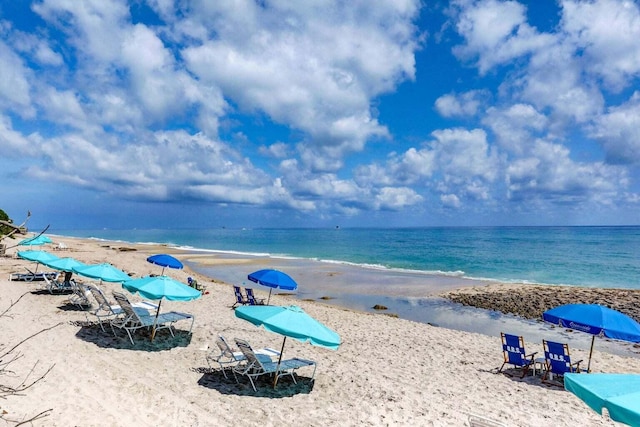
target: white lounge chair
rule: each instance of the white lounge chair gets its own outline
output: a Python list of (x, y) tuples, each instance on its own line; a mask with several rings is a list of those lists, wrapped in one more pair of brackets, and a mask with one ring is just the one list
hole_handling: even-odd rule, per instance
[(506, 427), (506, 425), (500, 422), (481, 416), (474, 414), (470, 414), (468, 419), (470, 427)]
[(82, 309), (86, 309), (86, 308), (91, 306), (92, 304), (89, 298), (90, 292), (86, 285), (82, 283), (78, 283), (73, 280), (69, 281), (73, 292), (68, 301)]
[[(244, 355), (241, 351), (234, 351), (221, 334), (216, 340), (216, 344), (220, 352), (213, 350), (206, 356), (206, 360), (210, 368), (212, 369), (211, 363), (217, 363), (219, 366), (225, 378), (228, 378), (226, 371), (227, 368), (231, 368), (246, 359)], [(271, 348), (261, 348), (263, 349), (255, 350), (256, 356), (267, 362), (272, 362), (272, 357), (280, 357), (280, 352)]]
[(264, 375), (276, 374), (279, 377), (286, 375), (290, 376), (296, 385), (295, 370), (307, 366), (313, 366), (314, 368), (311, 380), (315, 377), (316, 363), (313, 361), (297, 358), (282, 360), (279, 362), (270, 362), (262, 361), (253, 350), (247, 341), (235, 338), (236, 344), (245, 357), (245, 361), (233, 367), (232, 371), (237, 382), (238, 382), (237, 374), (248, 377), (254, 390), (257, 391), (254, 381), (254, 378)]
[(155, 327), (156, 331), (163, 329), (168, 329), (172, 336), (175, 336), (173, 330), (173, 324), (181, 320), (191, 319), (191, 325), (189, 331), (191, 333), (195, 317), (190, 314), (173, 311), (159, 314), (158, 316), (151, 314), (146, 310), (142, 310), (133, 306), (123, 293), (113, 292), (113, 296), (124, 313), (120, 316), (113, 318), (110, 323), (113, 333), (117, 336), (114, 328), (123, 329), (126, 331), (132, 344), (135, 344), (132, 335), (138, 329)]
[[(124, 313), (119, 305), (110, 303), (101, 289), (93, 285), (87, 285), (88, 289), (95, 299), (97, 303), (96, 309), (91, 313), (97, 317), (100, 326), (103, 332), (106, 332), (103, 325), (103, 320), (110, 320)], [(147, 314), (155, 313), (158, 306), (148, 301), (143, 301), (132, 304), (135, 309), (146, 310)]]
[(73, 285), (70, 281), (66, 281), (60, 282), (56, 279), (60, 276), (57, 274), (51, 279), (49, 275), (45, 274), (41, 277), (43, 277), (45, 283), (43, 288), (48, 291), (52, 294), (62, 292), (73, 292)]

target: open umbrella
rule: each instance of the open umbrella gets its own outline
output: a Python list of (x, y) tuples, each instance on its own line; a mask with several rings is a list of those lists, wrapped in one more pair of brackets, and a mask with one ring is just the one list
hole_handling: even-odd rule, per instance
[[(287, 336), (302, 342), (308, 342), (313, 345), (325, 347), (330, 349), (337, 350), (341, 342), (340, 337), (337, 333), (307, 314), (304, 310), (297, 306), (289, 306), (285, 307), (277, 306), (246, 306), (238, 307), (235, 311), (236, 317), (246, 320), (257, 326), (262, 326), (267, 330), (284, 336), (276, 373), (279, 369)], [(276, 386), (278, 377), (274, 377), (274, 387)]]
[(167, 254), (158, 254), (147, 257), (147, 261), (153, 264), (158, 265), (163, 267), (161, 274), (162, 276), (164, 273), (164, 268), (182, 269), (184, 266), (179, 260), (172, 256)]
[[(203, 294), (191, 287), (166, 276), (146, 276), (146, 277), (125, 281), (122, 285), (125, 289), (134, 294), (139, 293), (142, 297), (153, 300), (160, 300), (157, 308), (156, 317), (156, 322), (160, 311), (160, 306), (163, 298), (174, 301), (187, 301), (199, 298)], [(154, 339), (156, 328), (155, 321), (151, 336), (151, 342)]]
[(37, 236), (25, 239), (19, 242), (18, 245), (23, 246), (40, 246), (48, 243), (52, 243), (52, 241), (48, 236), (44, 235), (41, 235)]
[(564, 375), (565, 389), (571, 392), (580, 398), (590, 407), (598, 413), (602, 413), (602, 409), (606, 408), (611, 419), (633, 426), (640, 426), (640, 374), (622, 374), (596, 373), (587, 375), (568, 373)]
[(76, 273), (87, 277), (96, 279), (107, 282), (123, 282), (131, 279), (130, 276), (121, 270), (108, 263), (104, 263), (100, 264), (97, 264), (81, 266), (72, 268), (72, 271)]
[(36, 273), (37, 271), (37, 267), (39, 264), (43, 264), (47, 261), (55, 260), (60, 258), (55, 255), (45, 251), (37, 250), (28, 250), (26, 251), (21, 251), (17, 252), (18, 257), (27, 260), (36, 262)]
[(285, 290), (293, 290), (297, 289), (297, 283), (287, 274), (278, 270), (270, 269), (264, 269), (252, 273), (248, 275), (248, 279), (259, 284), (270, 288), (267, 304), (269, 304), (271, 293), (274, 288), (279, 288)]
[(73, 267), (81, 267), (87, 265), (75, 259), (70, 257), (62, 258), (53, 259), (49, 261), (45, 261), (42, 263), (48, 266), (48, 267), (67, 272), (73, 272)]
[(628, 316), (622, 313), (604, 306), (596, 304), (569, 304), (556, 307), (543, 313), (543, 320), (564, 327), (592, 334), (592, 339), (587, 370), (589, 372), (595, 336), (599, 335), (614, 339), (632, 342), (640, 342), (640, 323)]

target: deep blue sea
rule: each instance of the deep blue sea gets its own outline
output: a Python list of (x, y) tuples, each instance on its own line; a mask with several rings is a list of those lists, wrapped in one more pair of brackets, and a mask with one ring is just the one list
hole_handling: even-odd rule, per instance
[(349, 264), (395, 271), (410, 271), (501, 282), (576, 285), (590, 287), (640, 288), (640, 226), (608, 227), (485, 227), (407, 228), (265, 229), (231, 229), (75, 230), (61, 230), (49, 229), (50, 233), (79, 237), (88, 237), (137, 243), (162, 243), (179, 247), (287, 258), (297, 258)]

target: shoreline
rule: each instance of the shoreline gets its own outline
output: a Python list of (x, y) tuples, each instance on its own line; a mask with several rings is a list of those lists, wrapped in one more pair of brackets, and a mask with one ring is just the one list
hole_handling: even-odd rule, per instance
[[(191, 335), (188, 326), (176, 324), (175, 338), (161, 330), (152, 344), (144, 333), (136, 333), (134, 345), (121, 333), (114, 337), (109, 328), (103, 333), (91, 315), (68, 304), (68, 295), (51, 295), (34, 282), (9, 282), (8, 273), (33, 266), (21, 258), (0, 258), (0, 310), (14, 304), (7, 315), (0, 317), (3, 338), (0, 347), (8, 348), (33, 335), (18, 348), (23, 356), (12, 368), (18, 381), (26, 375), (40, 376), (49, 366), (53, 367), (44, 378), (20, 396), (10, 396), (0, 404), (9, 419), (24, 419), (49, 409), (47, 418), (35, 424), (54, 426), (79, 425), (85, 426), (236, 425), (238, 420), (237, 408), (242, 408), (242, 420), (249, 425), (262, 425), (266, 419), (274, 425), (324, 426), (329, 425), (422, 425), (455, 426), (467, 425), (468, 413), (480, 414), (509, 425), (530, 426), (547, 425), (551, 412), (556, 426), (611, 426), (615, 424), (590, 410), (581, 400), (560, 388), (541, 385), (540, 377), (495, 375), (502, 362), (500, 336), (466, 332), (383, 315), (372, 314), (281, 295), (271, 295), (273, 304), (295, 304), (341, 335), (342, 344), (336, 352), (291, 339), (286, 341), (285, 356), (310, 359), (319, 363), (313, 382), (310, 373), (301, 371), (296, 385), (285, 377), (274, 390), (267, 378), (259, 381), (256, 393), (245, 379), (224, 378), (217, 366), (208, 367), (204, 355), (217, 350), (214, 340), (219, 333), (231, 340), (236, 337), (248, 340), (254, 348), (281, 348), (282, 337), (236, 318), (230, 308), (233, 299), (232, 288), (189, 269), (165, 270), (165, 274), (184, 282), (189, 275), (208, 287), (209, 294), (190, 302), (162, 301), (162, 311), (176, 310), (191, 313), (196, 319)], [(165, 246), (134, 245), (60, 237), (69, 248), (65, 251), (51, 251), (62, 257), (73, 257), (86, 263), (109, 262), (135, 276), (160, 273), (159, 267), (146, 262), (147, 255), (172, 251)], [(640, 358), (604, 352), (604, 340), (599, 340), (594, 351), (593, 372), (640, 372)], [(516, 328), (505, 332), (523, 333), (529, 351), (540, 351), (540, 341), (528, 332)], [(122, 289), (118, 284), (102, 283), (105, 294)], [(586, 359), (587, 351), (572, 346), (573, 357)], [(259, 297), (267, 294), (263, 289), (256, 288)], [(133, 303), (139, 296), (126, 293)], [(11, 381), (13, 377), (0, 376), (0, 381)], [(503, 329), (507, 325), (493, 319)]]

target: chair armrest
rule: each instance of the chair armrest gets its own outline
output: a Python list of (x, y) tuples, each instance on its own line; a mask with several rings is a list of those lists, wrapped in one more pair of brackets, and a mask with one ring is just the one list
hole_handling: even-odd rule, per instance
[(528, 355), (523, 356), (526, 358), (531, 358), (533, 361), (533, 359), (537, 353), (538, 352), (534, 352), (532, 353), (531, 353)]

